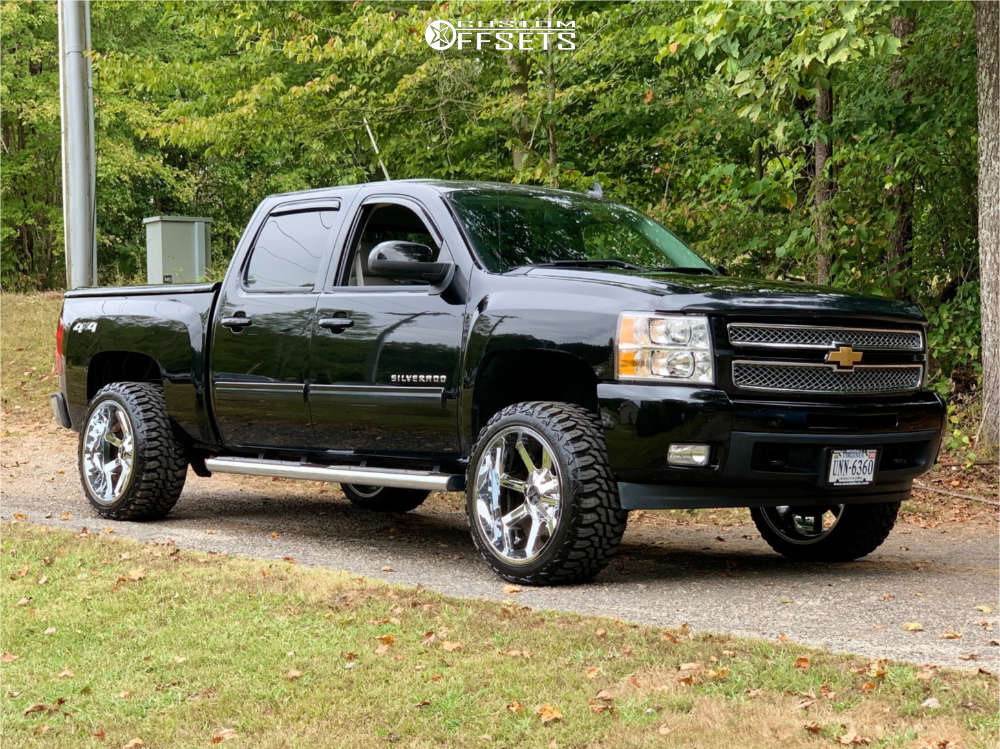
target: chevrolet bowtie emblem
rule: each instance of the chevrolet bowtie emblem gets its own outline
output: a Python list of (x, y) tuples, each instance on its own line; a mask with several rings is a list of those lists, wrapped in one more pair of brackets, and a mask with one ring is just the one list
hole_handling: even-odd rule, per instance
[(825, 358), (825, 362), (836, 364), (838, 369), (853, 369), (854, 365), (860, 363), (863, 357), (863, 353), (854, 351), (850, 346), (839, 346), (839, 348), (828, 353)]

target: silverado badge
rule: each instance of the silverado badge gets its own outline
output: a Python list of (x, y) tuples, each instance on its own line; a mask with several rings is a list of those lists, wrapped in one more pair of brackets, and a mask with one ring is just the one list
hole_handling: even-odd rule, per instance
[(825, 362), (836, 364), (836, 369), (848, 370), (852, 370), (855, 364), (860, 363), (863, 357), (863, 353), (854, 351), (852, 347), (842, 345), (834, 351), (828, 352), (825, 358)]

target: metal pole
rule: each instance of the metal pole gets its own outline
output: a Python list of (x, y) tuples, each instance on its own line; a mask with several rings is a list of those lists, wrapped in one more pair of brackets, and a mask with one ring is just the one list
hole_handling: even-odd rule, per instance
[(64, 233), (68, 288), (96, 285), (95, 169), (92, 86), (90, 52), (89, 0), (59, 0), (60, 84)]

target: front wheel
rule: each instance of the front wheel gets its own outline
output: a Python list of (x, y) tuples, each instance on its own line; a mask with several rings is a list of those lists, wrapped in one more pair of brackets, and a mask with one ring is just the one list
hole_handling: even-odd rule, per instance
[(869, 504), (798, 507), (794, 506), (760, 507), (751, 508), (751, 515), (762, 537), (774, 550), (792, 560), (812, 562), (841, 562), (854, 560), (870, 553), (883, 543), (893, 528), (900, 503), (873, 503)]
[(394, 487), (383, 487), (349, 484), (341, 484), (341, 488), (345, 495), (354, 505), (364, 509), (379, 512), (406, 513), (414, 509), (424, 502), (429, 493), (424, 490), (409, 489)]
[(567, 403), (527, 402), (509, 406), (492, 417), (480, 434), (470, 461), (466, 508), (473, 540), (486, 562), (502, 577), (513, 582), (537, 585), (577, 582), (590, 579), (606, 566), (619, 547), (628, 514), (620, 508), (617, 487), (611, 474), (600, 424), (588, 410)]

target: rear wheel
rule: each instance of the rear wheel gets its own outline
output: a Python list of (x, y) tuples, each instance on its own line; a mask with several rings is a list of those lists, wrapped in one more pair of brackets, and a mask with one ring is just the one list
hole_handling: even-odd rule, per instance
[(470, 463), (466, 508), (474, 543), (493, 570), (507, 580), (534, 585), (577, 582), (590, 579), (606, 566), (617, 550), (626, 525), (627, 513), (621, 510), (616, 486), (610, 470), (601, 429), (593, 414), (578, 406), (563, 403), (529, 402), (511, 405), (493, 416), (481, 432)]
[(179, 497), (185, 481), (188, 461), (184, 447), (174, 435), (159, 384), (122, 382), (111, 384), (101, 389), (92, 399), (79, 440), (79, 469), (83, 488), (92, 506), (103, 517), (126, 520), (150, 520), (165, 517)]
[(875, 503), (871, 504), (796, 507), (792, 506), (762, 507), (751, 508), (751, 515), (764, 540), (777, 552), (793, 560), (832, 562), (851, 561), (871, 553), (886, 539), (894, 525), (900, 503)]
[(341, 484), (341, 488), (346, 496), (354, 505), (372, 511), (402, 513), (410, 511), (421, 505), (428, 495), (429, 491), (402, 488), (347, 484)]

